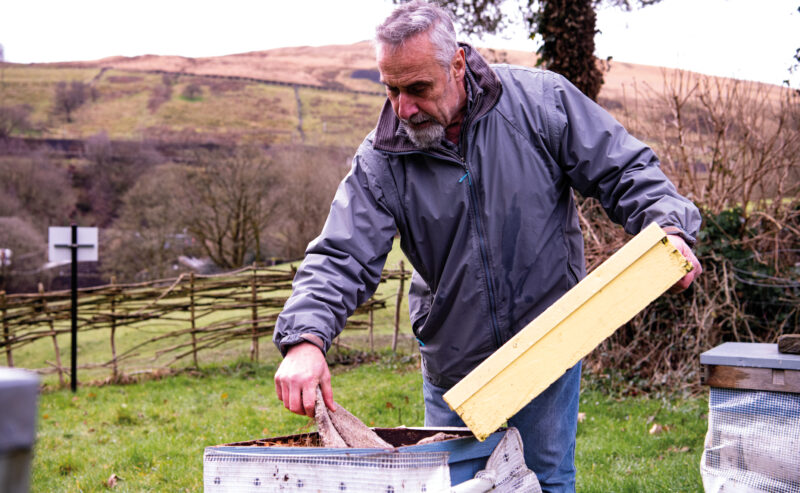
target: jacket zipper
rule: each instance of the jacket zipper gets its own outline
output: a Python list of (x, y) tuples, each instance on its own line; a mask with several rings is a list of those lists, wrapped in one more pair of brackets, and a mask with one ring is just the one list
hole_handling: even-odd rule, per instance
[[(466, 179), (468, 183), (470, 204), (476, 223), (476, 228), (479, 240), (479, 248), (486, 280), (489, 302), (489, 309), (494, 341), (498, 349), (501, 345), (501, 339), (499, 324), (497, 316), (497, 309), (493, 283), (488, 258), (488, 251), (478, 206), (478, 198), (465, 157), (459, 153), (446, 150), (440, 153), (421, 151), (401, 152), (395, 154), (412, 154), (416, 152), (436, 158), (445, 158), (453, 161), (460, 165), (465, 172), (459, 183)], [(475, 122), (468, 118), (462, 126), (460, 138), (461, 143), (465, 142), (467, 130)]]
[[(468, 198), (476, 223), (476, 229), (479, 241), (479, 249), (485, 275), (489, 302), (490, 321), (491, 321), (493, 336), (497, 349), (501, 346), (501, 340), (494, 289), (488, 258), (488, 249), (486, 242), (478, 206), (478, 198), (465, 157), (458, 153), (445, 150), (440, 153), (422, 152), (420, 153), (436, 158), (444, 158), (458, 164), (465, 171), (465, 175), (459, 180), (459, 184), (466, 179), (468, 183), (468, 187), (469, 191)], [(461, 139), (465, 137), (463, 129)], [(401, 154), (412, 154), (410, 153), (398, 153)]]
[(471, 206), (476, 223), (476, 228), (479, 241), (479, 248), (482, 262), (485, 274), (489, 301), (489, 308), (494, 340), (497, 347), (501, 347), (501, 339), (499, 325), (497, 318), (497, 310), (493, 283), (488, 258), (488, 247), (487, 249), (482, 223), (478, 206), (478, 198), (466, 160), (463, 156), (459, 156), (463, 167), (465, 171), (468, 184)]
[[(502, 340), (497, 315), (497, 306), (488, 255), (488, 251), (480, 213), (478, 195), (472, 180), (469, 168), (467, 163), (466, 156), (459, 152), (458, 156), (466, 173), (470, 195), (471, 204), (476, 223), (476, 228), (479, 241), (479, 247), (485, 275), (489, 301), (489, 308), (493, 334), (496, 347), (499, 348)], [(466, 142), (467, 134), (474, 122), (469, 114), (461, 128), (459, 140), (459, 149), (465, 149), (464, 143)], [(480, 108), (479, 104), (482, 94), (479, 93), (476, 98), (475, 108)]]

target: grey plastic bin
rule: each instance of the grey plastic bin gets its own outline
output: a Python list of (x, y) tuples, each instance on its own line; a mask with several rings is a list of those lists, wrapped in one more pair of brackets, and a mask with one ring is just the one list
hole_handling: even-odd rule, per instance
[(0, 493), (21, 493), (29, 491), (30, 472), (36, 429), (37, 404), (39, 377), (34, 373), (16, 368), (0, 367)]

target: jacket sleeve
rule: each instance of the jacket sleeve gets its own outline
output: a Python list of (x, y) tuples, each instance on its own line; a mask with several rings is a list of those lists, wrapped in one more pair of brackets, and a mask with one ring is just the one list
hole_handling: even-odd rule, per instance
[(650, 148), (632, 136), (607, 112), (583, 94), (563, 77), (553, 74), (553, 110), (548, 112), (551, 139), (550, 146), (570, 179), (573, 187), (583, 195), (597, 198), (611, 219), (621, 225), (629, 234), (636, 234), (653, 221), (671, 233), (679, 233), (689, 244), (693, 244), (701, 223), (699, 211), (693, 203), (679, 194), (674, 186), (661, 170), (659, 160)]
[(370, 188), (366, 171), (360, 162), (361, 158), (356, 155), (351, 170), (338, 187), (327, 219), (321, 234), (309, 244), (304, 260), (299, 267), (293, 282), (293, 291), (277, 320), (273, 337), (273, 341), (284, 356), (289, 347), (305, 340), (323, 343), (322, 352), (327, 352), (334, 337), (341, 332), (349, 315), (373, 294), (379, 282), (387, 254), (391, 249), (396, 227), (393, 217), (381, 203)]

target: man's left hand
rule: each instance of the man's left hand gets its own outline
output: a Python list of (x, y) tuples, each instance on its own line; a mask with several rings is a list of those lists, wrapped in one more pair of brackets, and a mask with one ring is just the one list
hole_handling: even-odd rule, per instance
[(667, 237), (673, 245), (691, 264), (693, 269), (689, 272), (670, 289), (671, 292), (676, 293), (685, 290), (702, 272), (702, 268), (698, 260), (688, 245), (682, 237), (678, 235), (669, 234)]

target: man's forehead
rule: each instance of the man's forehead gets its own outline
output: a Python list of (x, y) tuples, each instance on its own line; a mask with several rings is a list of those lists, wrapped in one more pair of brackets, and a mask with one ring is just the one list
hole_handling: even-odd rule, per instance
[[(435, 84), (436, 80), (435, 73), (431, 70), (405, 70), (401, 71), (389, 70), (379, 70), (380, 74), (380, 82), (386, 85), (395, 87), (416, 85), (423, 84)], [(438, 66), (433, 67), (434, 71)]]
[(419, 82), (432, 82), (444, 71), (435, 57), (435, 51), (424, 32), (422, 40), (419, 35), (408, 40), (403, 44), (396, 47), (381, 45), (377, 51), (377, 63), (381, 78), (381, 82), (392, 85), (397, 82), (402, 82), (402, 85), (408, 85)]
[(395, 44), (394, 43), (378, 42), (378, 52), (380, 57), (380, 53), (401, 52), (418, 52), (433, 51), (433, 46), (428, 32), (423, 32), (412, 35), (403, 41)]
[(427, 31), (413, 36), (398, 45), (393, 45), (382, 43), (378, 45), (377, 54), (377, 59), (379, 67), (384, 60), (412, 59), (411, 60), (417, 59), (421, 61), (435, 58), (436, 51), (434, 46), (431, 42)]

